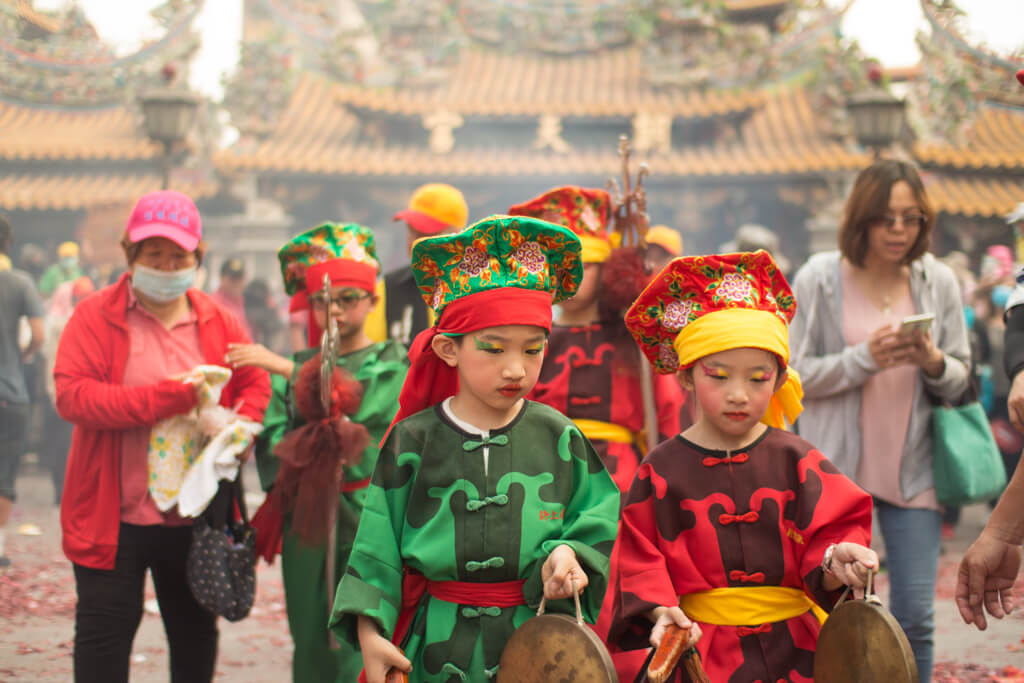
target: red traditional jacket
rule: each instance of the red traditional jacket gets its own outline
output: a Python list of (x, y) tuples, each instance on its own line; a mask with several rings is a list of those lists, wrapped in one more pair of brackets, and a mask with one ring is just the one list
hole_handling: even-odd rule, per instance
[[(818, 450), (794, 434), (770, 428), (755, 443), (732, 453), (702, 449), (679, 436), (660, 445), (643, 461), (623, 506), (620, 528), (612, 558), (612, 584), (598, 623), (598, 634), (606, 635), (622, 681), (634, 681), (641, 659), (615, 653), (646, 648), (652, 624), (646, 615), (656, 606), (677, 605), (680, 597), (725, 587), (774, 586), (796, 589), (828, 611), (839, 594), (823, 590), (821, 562), (827, 545), (847, 541), (870, 545), (872, 498), (841, 473)], [(711, 681), (813, 681), (813, 655), (821, 624), (811, 611), (806, 609), (792, 618), (766, 623), (719, 625), (699, 622), (704, 635), (697, 645)]]
[[(549, 336), (544, 362), (538, 382), (528, 398), (547, 404), (574, 420), (584, 420), (617, 425), (630, 435), (619, 440), (598, 439), (581, 423), (581, 430), (590, 440), (621, 491), (627, 491), (642, 456), (639, 444), (643, 441), (644, 415), (639, 370), (641, 361), (638, 348), (620, 323), (611, 322), (577, 326), (554, 325)], [(654, 374), (652, 378), (658, 418), (659, 441), (677, 435), (680, 429), (680, 410), (683, 404), (683, 392), (674, 376)]]

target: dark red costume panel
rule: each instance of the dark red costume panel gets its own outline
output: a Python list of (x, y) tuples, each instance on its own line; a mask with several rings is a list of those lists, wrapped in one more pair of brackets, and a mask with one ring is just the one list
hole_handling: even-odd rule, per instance
[[(613, 596), (607, 600), (598, 627), (613, 652), (646, 648), (652, 624), (646, 616), (653, 607), (677, 605), (679, 596), (723, 587), (778, 586), (800, 589), (827, 611), (840, 593), (824, 591), (821, 562), (828, 544), (846, 541), (870, 545), (872, 503), (869, 496), (841, 473), (811, 445), (792, 433), (772, 428), (747, 448), (729, 453), (704, 449), (679, 437), (661, 444), (642, 462), (624, 503), (619, 533), (612, 559)], [(810, 610), (793, 618), (772, 623), (725, 626), (700, 623), (704, 635), (698, 645), (710, 681), (737, 683), (813, 680), (813, 654), (820, 625)], [(621, 681), (633, 681), (642, 658), (615, 657)]]
[[(635, 435), (640, 433), (644, 426), (643, 404), (639, 374), (640, 358), (637, 346), (621, 323), (603, 322), (582, 326), (553, 325), (539, 381), (528, 398), (547, 404), (574, 420), (583, 419), (612, 423), (626, 428)], [(679, 419), (684, 393), (673, 375), (654, 375), (652, 379), (658, 416), (659, 441), (679, 434)], [(628, 490), (641, 458), (641, 451), (635, 443), (619, 443), (590, 438), (592, 444), (622, 492)]]

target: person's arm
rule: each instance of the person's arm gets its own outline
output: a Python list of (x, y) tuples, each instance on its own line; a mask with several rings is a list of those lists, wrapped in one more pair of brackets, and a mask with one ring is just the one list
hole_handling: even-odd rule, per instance
[(23, 351), (22, 354), (23, 359), (28, 359), (37, 351), (42, 347), (45, 340), (45, 334), (43, 320), (41, 317), (28, 318), (28, 322), (31, 333), (31, 337), (29, 343)]
[[(66, 326), (58, 348), (54, 371), (57, 413), (70, 422), (87, 426), (92, 429), (122, 430), (142, 426), (151, 426), (163, 419), (188, 412), (197, 402), (197, 393), (193, 384), (169, 378), (155, 384), (129, 387), (109, 383), (106, 378), (109, 374), (109, 341), (98, 338), (95, 328), (77, 308)], [(95, 324), (105, 324), (94, 319)]]
[(1018, 467), (979, 537), (965, 553), (959, 566), (955, 598), (958, 609), (965, 623), (975, 625), (980, 631), (987, 628), (986, 612), (997, 619), (1013, 611), (1015, 604), (1012, 589), (1021, 566), (1021, 545), (1024, 540), (1024, 467)]

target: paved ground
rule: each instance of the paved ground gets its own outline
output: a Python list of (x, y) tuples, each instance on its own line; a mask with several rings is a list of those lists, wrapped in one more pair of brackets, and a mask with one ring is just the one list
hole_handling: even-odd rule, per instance
[[(58, 509), (51, 504), (53, 494), (49, 480), (29, 465), (17, 481), (19, 500), (8, 528), (7, 552), (15, 564), (0, 577), (0, 682), (65, 682), (71, 680), (71, 640), (73, 635), (74, 585), (71, 569), (60, 549)], [(938, 683), (1024, 681), (1024, 611), (994, 624), (984, 634), (962, 624), (952, 601), (956, 570), (960, 556), (982, 527), (988, 510), (983, 505), (966, 509), (955, 538), (945, 543), (937, 592), (937, 663), (935, 679)], [(235, 625), (222, 620), (217, 681), (280, 682), (290, 679), (291, 645), (283, 608), (283, 594), (278, 566), (259, 565), (256, 603), (250, 617)], [(154, 602), (143, 618), (133, 649), (132, 681), (167, 682), (166, 643)], [(21, 535), (18, 528), (26, 524), (38, 525), (42, 535)], [(885, 600), (886, 586), (883, 573), (879, 592)], [(257, 491), (254, 479), (247, 490)], [(154, 598), (151, 586), (146, 598)], [(247, 484), (254, 473), (247, 471)]]

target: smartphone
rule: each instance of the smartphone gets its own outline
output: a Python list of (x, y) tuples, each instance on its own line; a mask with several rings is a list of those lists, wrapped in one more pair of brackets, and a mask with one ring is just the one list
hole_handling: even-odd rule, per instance
[(912, 334), (914, 330), (919, 330), (926, 333), (930, 328), (935, 316), (931, 313), (926, 313), (905, 317), (902, 321), (899, 328), (899, 335), (908, 335)]

